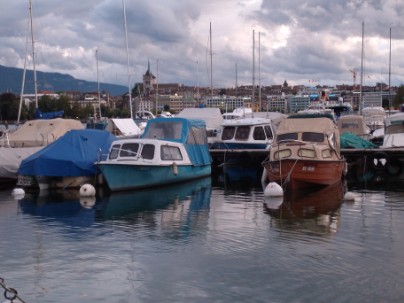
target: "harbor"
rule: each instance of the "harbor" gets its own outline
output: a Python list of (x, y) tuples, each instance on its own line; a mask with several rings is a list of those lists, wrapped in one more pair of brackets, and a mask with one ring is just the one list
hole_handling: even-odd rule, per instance
[[(2, 234), (0, 245), (2, 264), (1, 277), (6, 285), (18, 291), (18, 295), (26, 302), (176, 302), (320, 302), (325, 300), (333, 302), (399, 302), (403, 299), (401, 283), (404, 270), (401, 259), (404, 242), (402, 235), (404, 221), (403, 188), (399, 186), (360, 187), (342, 182), (327, 191), (314, 195), (306, 192), (285, 197), (281, 201), (264, 197), (262, 188), (255, 183), (215, 181), (208, 177), (185, 184), (150, 190), (132, 191), (103, 196), (99, 192), (95, 200), (80, 198), (75, 191), (65, 191), (50, 195), (28, 194), (22, 199), (14, 199), (8, 191), (0, 191), (0, 230)], [(355, 195), (355, 201), (343, 201), (343, 193), (347, 189)]]

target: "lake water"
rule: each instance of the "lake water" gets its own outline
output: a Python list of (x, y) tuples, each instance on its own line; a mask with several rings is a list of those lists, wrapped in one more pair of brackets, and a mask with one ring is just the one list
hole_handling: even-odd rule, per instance
[[(26, 194), (24, 198), (12, 197), (10, 190), (0, 192), (0, 276), (8, 287), (14, 288), (25, 302), (251, 302), (404, 302), (404, 186), (376, 189), (340, 184), (314, 194), (302, 193), (285, 196), (283, 200), (265, 198), (260, 185), (212, 180), (208, 178), (178, 186), (108, 195), (100, 193), (96, 200), (80, 198), (77, 191), (45, 195)], [(347, 189), (357, 196), (355, 201), (343, 201), (342, 196)], [(0, 287), (0, 302), (8, 302), (3, 296)]]

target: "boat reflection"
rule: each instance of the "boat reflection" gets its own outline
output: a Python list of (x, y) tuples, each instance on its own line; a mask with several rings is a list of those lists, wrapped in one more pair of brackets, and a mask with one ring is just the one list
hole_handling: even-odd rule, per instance
[(46, 223), (53, 222), (74, 227), (87, 227), (102, 221), (110, 219), (121, 219), (130, 218), (131, 220), (136, 217), (145, 218), (156, 217), (156, 212), (164, 213), (164, 220), (170, 217), (174, 220), (181, 215), (184, 220), (183, 215), (192, 216), (193, 213), (205, 210), (209, 210), (211, 191), (211, 178), (207, 177), (188, 182), (159, 188), (118, 193), (114, 193), (108, 196), (86, 197), (80, 197), (78, 191), (54, 191), (44, 194), (43, 192), (30, 194), (27, 194), (18, 201), (20, 211)]
[(103, 198), (100, 204), (97, 203), (96, 218), (103, 220), (114, 219), (133, 218), (137, 216), (144, 217), (146, 213), (150, 214), (158, 210), (169, 210), (173, 216), (184, 213), (186, 208), (188, 213), (203, 210), (209, 210), (211, 191), (211, 177), (203, 178), (184, 183), (167, 186), (163, 187), (113, 193)]
[(264, 211), (272, 217), (272, 225), (284, 230), (297, 230), (315, 232), (321, 234), (326, 234), (334, 232), (338, 229), (339, 221), (339, 212), (340, 206), (343, 201), (344, 189), (344, 185), (342, 181), (337, 183), (315, 191), (299, 191), (287, 192), (284, 197), (265, 197), (264, 204)]
[(93, 208), (87, 206), (89, 198), (85, 198), (85, 204), (80, 197), (78, 191), (63, 190), (63, 191), (42, 192), (36, 193), (25, 194), (25, 196), (18, 201), (20, 210), (24, 213), (32, 216), (36, 218), (48, 221), (55, 221), (69, 226), (80, 227), (86, 227), (91, 226), (94, 222), (94, 216), (95, 212)]

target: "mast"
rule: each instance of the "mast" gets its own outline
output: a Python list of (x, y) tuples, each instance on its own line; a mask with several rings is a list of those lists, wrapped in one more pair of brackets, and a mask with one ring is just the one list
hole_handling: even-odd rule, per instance
[[(131, 93), (130, 83), (129, 58), (128, 35), (127, 32), (126, 9), (125, 6), (125, 2), (126, 1), (122, 0), (123, 4), (124, 23), (125, 31), (126, 48), (127, 62), (127, 74), (128, 80), (127, 78), (128, 84), (128, 90), (129, 102), (130, 118), (133, 118), (132, 102), (132, 98)], [(136, 103), (135, 105), (135, 110), (136, 108)]]
[(235, 64), (235, 72), (236, 76), (235, 74), (236, 78), (235, 81), (236, 97), (238, 97), (238, 67), (236, 62)]
[[(17, 124), (18, 125), (20, 121), (22, 107), (23, 101), (24, 89), (25, 85), (26, 69), (27, 58), (28, 50), (28, 29), (27, 32), (25, 47), (25, 54), (24, 63), (23, 76), (21, 88), (20, 99), (19, 107), (18, 111)], [(29, 28), (29, 24), (28, 22), (28, 27), (26, 28)]]
[(100, 120), (102, 119), (101, 106), (100, 88), (99, 76), (99, 72), (98, 57), (98, 49), (96, 49), (96, 59), (97, 75), (97, 82), (98, 98), (98, 102), (99, 114)]
[(390, 116), (391, 104), (391, 25), (390, 28), (390, 32), (389, 30), (390, 35), (390, 39), (389, 52), (389, 88), (388, 92), (389, 108), (389, 114)]
[(158, 100), (158, 87), (159, 79), (158, 81), (159, 73), (159, 63), (157, 58), (157, 68), (156, 83), (156, 105), (155, 114), (157, 118), (157, 116), (158, 112), (157, 114)]
[(362, 114), (363, 100), (363, 70), (364, 52), (364, 20), (362, 23), (362, 41), (361, 60), (361, 70), (360, 87), (359, 106), (359, 114)]
[(31, 27), (31, 31), (32, 49), (32, 54), (34, 78), (34, 86), (35, 100), (35, 104), (36, 108), (38, 108), (37, 83), (36, 67), (35, 60), (35, 48), (34, 35), (33, 24), (32, 9), (32, 5), (31, 0), (29, 2), (30, 21)]
[(253, 111), (254, 113), (255, 105), (255, 32), (253, 29), (253, 35), (252, 40), (253, 44), (252, 53), (253, 69), (252, 76), (252, 101)]
[(261, 34), (259, 31), (258, 40), (258, 74), (260, 75), (258, 75), (259, 95), (258, 94), (259, 102), (259, 110), (261, 111), (262, 106), (261, 101), (261, 74), (260, 63), (261, 59), (260, 46), (260, 38)]
[(211, 21), (210, 24), (210, 68), (210, 80), (211, 98), (213, 102), (213, 71), (212, 73), (213, 66), (213, 62), (212, 55), (213, 57), (212, 50), (212, 34)]

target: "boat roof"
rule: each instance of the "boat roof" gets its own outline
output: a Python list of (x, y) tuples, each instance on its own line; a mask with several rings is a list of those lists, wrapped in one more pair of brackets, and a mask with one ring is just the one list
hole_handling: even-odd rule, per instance
[(385, 120), (385, 125), (386, 127), (392, 125), (397, 124), (404, 123), (404, 112), (400, 112), (396, 113), (386, 117)]
[(335, 124), (330, 118), (326, 117), (306, 117), (305, 119), (289, 117), (281, 121), (277, 129), (276, 133), (279, 134), (294, 132), (321, 132), (325, 133), (332, 132), (340, 132)]
[(245, 126), (262, 125), (271, 124), (271, 119), (265, 118), (258, 118), (260, 117), (254, 118), (249, 117), (251, 118), (244, 117), (246, 118), (241, 118), (230, 120), (225, 120), (225, 122), (223, 122), (222, 126)]
[(206, 127), (210, 129), (218, 128), (222, 123), (223, 123), (224, 119), (219, 108), (185, 108), (176, 115), (176, 117), (180, 117), (190, 119), (200, 119), (204, 121), (205, 121)]

